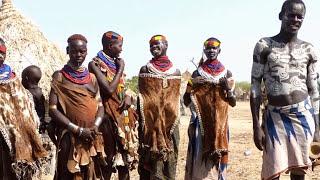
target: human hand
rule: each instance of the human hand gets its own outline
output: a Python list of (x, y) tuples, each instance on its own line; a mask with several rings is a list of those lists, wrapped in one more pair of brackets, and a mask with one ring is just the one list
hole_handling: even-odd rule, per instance
[(261, 127), (260, 126), (254, 129), (254, 141), (255, 145), (260, 151), (264, 150), (265, 144), (265, 135)]
[(219, 83), (222, 87), (223, 89), (229, 91), (227, 90), (231, 90), (234, 83), (234, 80), (231, 78), (230, 78), (223, 77), (219, 79)]
[(88, 142), (88, 143), (93, 141), (95, 136), (94, 132), (90, 129), (88, 128), (83, 128), (82, 132), (83, 133), (79, 132), (79, 136), (83, 141)]
[(121, 58), (117, 58), (116, 60), (115, 58), (115, 63), (118, 68), (123, 70), (125, 65), (125, 63), (123, 59)]
[(206, 79), (201, 76), (197, 76), (199, 77), (194, 78), (191, 80), (193, 85), (205, 84), (203, 83), (207, 82), (204, 80)]
[(91, 130), (94, 135), (95, 136), (100, 135), (103, 133), (99, 132), (99, 128), (95, 125), (91, 128)]
[(131, 99), (131, 97), (126, 95), (124, 99), (119, 106), (120, 112), (121, 112), (128, 109), (131, 105), (132, 104)]
[(39, 131), (40, 135), (41, 134), (45, 133), (46, 129), (47, 129), (48, 123), (44, 122), (40, 122)]

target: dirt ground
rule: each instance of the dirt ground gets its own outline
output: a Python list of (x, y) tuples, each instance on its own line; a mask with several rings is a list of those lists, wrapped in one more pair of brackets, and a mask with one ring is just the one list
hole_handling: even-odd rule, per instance
[[(249, 102), (237, 102), (237, 106), (229, 109), (229, 122), (231, 138), (229, 151), (230, 149), (228, 172), (228, 180), (259, 180), (262, 161), (262, 152), (256, 149), (253, 142), (252, 131), (252, 122), (251, 118)], [(190, 116), (182, 116), (180, 122), (180, 141), (178, 163), (176, 180), (184, 180), (186, 156), (188, 141), (187, 129), (188, 127)], [(313, 180), (320, 180), (320, 166), (315, 171), (310, 173), (306, 179)], [(138, 180), (139, 178), (137, 171), (131, 171), (131, 179)], [(288, 175), (281, 176), (281, 180), (288, 180), (290, 179)], [(250, 153), (247, 156), (244, 154), (246, 151)], [(117, 179), (115, 176), (111, 179)]]
[[(228, 180), (259, 180), (262, 161), (262, 152), (256, 149), (253, 142), (252, 133), (252, 122), (251, 118), (249, 102), (238, 102), (236, 107), (230, 108), (229, 115), (230, 135), (231, 133), (230, 146), (230, 151), (228, 171)], [(180, 123), (180, 137), (179, 158), (177, 170), (177, 180), (183, 180), (184, 178), (186, 155), (187, 150), (188, 142), (187, 130), (190, 116), (182, 116)], [(317, 168), (315, 172), (311, 173), (306, 179), (315, 180), (320, 179), (320, 168)], [(131, 173), (131, 179), (138, 179), (137, 171), (136, 173), (135, 171)], [(290, 179), (288, 175), (283, 175), (280, 180), (285, 180)], [(247, 156), (244, 154), (245, 150), (251, 154)]]

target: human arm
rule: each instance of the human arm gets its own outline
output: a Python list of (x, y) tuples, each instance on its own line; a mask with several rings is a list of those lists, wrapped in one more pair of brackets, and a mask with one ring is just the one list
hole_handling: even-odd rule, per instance
[(194, 71), (192, 75), (190, 80), (188, 82), (187, 86), (186, 91), (183, 96), (184, 104), (185, 106), (189, 106), (191, 102), (191, 98), (190, 96), (193, 85), (201, 84), (205, 82), (203, 78), (201, 78), (201, 76), (197, 73), (197, 69), (196, 71)]
[(123, 73), (124, 67), (125, 66), (124, 63), (123, 59), (120, 58), (115, 60), (117, 66), (117, 70), (115, 75), (112, 81), (110, 82), (109, 83), (106, 79), (106, 75), (102, 73), (98, 65), (95, 61), (91, 61), (88, 66), (89, 71), (95, 75), (98, 81), (99, 86), (102, 91), (108, 95), (112, 95), (117, 89), (119, 83)]
[(259, 119), (260, 105), (262, 100), (261, 85), (262, 80), (263, 76), (264, 68), (266, 60), (266, 53), (265, 46), (262, 39), (256, 45), (254, 51), (252, 68), (251, 75), (251, 79), (250, 100), (250, 104), (253, 123), (254, 141), (255, 145), (259, 150), (263, 150), (264, 149), (265, 141), (265, 135), (260, 125)]
[(229, 105), (233, 107), (236, 106), (236, 97), (234, 93), (235, 82), (232, 76), (232, 74), (228, 69), (226, 76), (222, 78), (218, 81), (220, 81), (219, 83), (226, 92), (227, 98), (227, 102), (228, 100)]
[(318, 79), (317, 67), (318, 61), (318, 57), (315, 52), (314, 48), (310, 44), (310, 59), (307, 68), (307, 82), (308, 92), (311, 99), (311, 103), (314, 110), (315, 131), (314, 137), (314, 141), (319, 142), (320, 142), (319, 131), (319, 93), (317, 81)]
[(102, 133), (99, 133), (99, 130), (98, 130), (100, 126), (104, 121), (105, 119), (104, 114), (105, 116), (104, 111), (104, 107), (101, 99), (99, 87), (97, 85), (97, 91), (96, 98), (98, 102), (98, 109), (96, 115), (96, 117), (94, 125), (93, 130), (96, 135)]

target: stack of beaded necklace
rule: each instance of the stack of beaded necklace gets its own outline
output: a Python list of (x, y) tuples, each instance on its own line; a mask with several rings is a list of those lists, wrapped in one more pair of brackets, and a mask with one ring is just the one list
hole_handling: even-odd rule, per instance
[[(105, 54), (103, 51), (99, 51), (97, 55), (101, 61), (102, 62), (98, 62), (100, 66), (101, 71), (105, 73), (107, 81), (110, 82), (112, 81), (117, 71), (114, 59)], [(123, 74), (118, 85), (117, 90), (117, 94), (121, 102), (124, 98), (125, 92), (125, 74)]]
[(69, 61), (62, 69), (61, 72), (64, 76), (67, 79), (74, 83), (82, 85), (85, 84), (89, 83), (91, 81), (91, 77), (89, 72), (88, 69), (82, 66), (78, 68), (74, 67)]

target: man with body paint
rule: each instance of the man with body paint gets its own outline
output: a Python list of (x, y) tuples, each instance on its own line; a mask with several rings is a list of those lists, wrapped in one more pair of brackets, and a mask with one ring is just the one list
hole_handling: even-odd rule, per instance
[[(319, 105), (319, 93), (317, 89), (317, 71), (316, 69), (318, 58), (315, 53), (315, 48), (309, 43), (302, 40), (298, 39), (297, 35), (300, 28), (305, 17), (306, 9), (305, 4), (300, 0), (287, 0), (283, 3), (279, 18), (282, 21), (280, 33), (275, 36), (260, 39), (257, 43), (254, 50), (251, 77), (251, 91), (250, 102), (253, 121), (254, 142), (257, 148), (263, 152), (262, 179), (279, 179), (281, 173), (286, 172), (290, 172), (291, 179), (304, 179), (306, 171), (311, 165), (309, 158), (309, 148), (311, 141), (319, 141), (319, 129), (318, 125)], [(262, 80), (265, 86), (268, 102), (267, 106), (265, 110), (262, 124), (260, 127), (259, 118), (260, 105), (262, 100), (261, 86)]]

